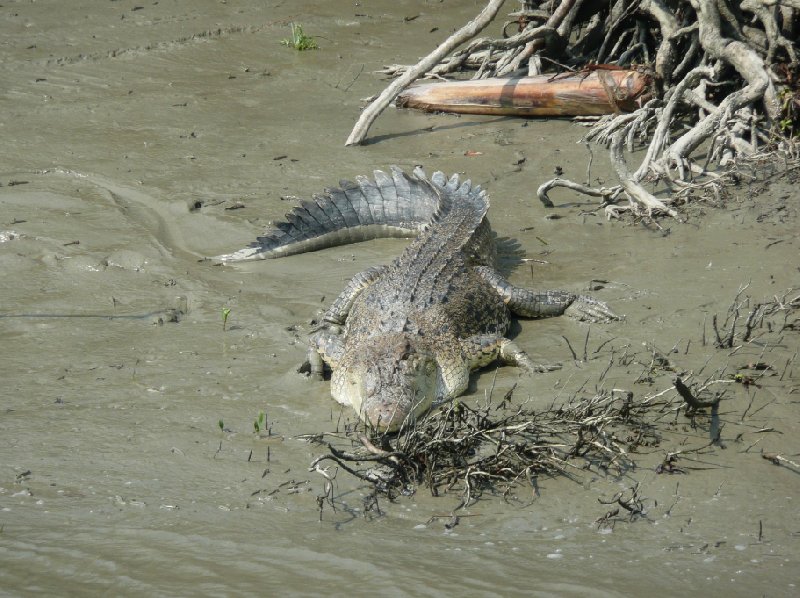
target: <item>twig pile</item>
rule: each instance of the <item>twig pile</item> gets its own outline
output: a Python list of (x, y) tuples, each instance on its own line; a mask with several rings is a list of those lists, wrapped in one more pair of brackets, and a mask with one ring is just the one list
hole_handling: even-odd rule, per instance
[[(413, 67), (390, 65), (384, 72), (398, 78), (364, 111), (346, 144), (361, 144), (373, 119), (408, 85), (419, 77), (441, 78), (470, 73), (476, 78), (533, 75), (548, 72), (642, 65), (654, 74), (658, 89), (654, 98), (633, 112), (602, 117), (583, 139), (607, 146), (619, 185), (597, 188), (590, 184), (554, 179), (540, 186), (539, 197), (548, 206), (547, 190), (559, 186), (603, 198), (607, 217), (617, 217), (625, 210), (640, 218), (662, 213), (680, 219), (677, 209), (693, 191), (711, 188), (716, 195), (731, 179), (712, 170), (718, 166), (735, 170), (738, 161), (779, 150), (787, 169), (800, 167), (793, 139), (800, 127), (800, 66), (797, 41), (800, 28), (800, 0), (614, 0), (606, 3), (575, 0), (522, 0), (522, 7), (503, 28), (503, 39), (479, 38), (456, 50), (486, 27), (502, 7), (503, 0), (489, 0), (482, 13)], [(645, 143), (645, 155), (637, 169), (629, 169), (622, 149), (632, 150)], [(665, 182), (667, 193), (658, 198), (644, 187), (646, 182)], [(627, 204), (616, 205), (619, 198), (628, 199)], [(694, 156), (702, 148), (706, 156)]]
[[(373, 485), (375, 491), (392, 499), (402, 494), (413, 494), (421, 485), (435, 495), (459, 493), (463, 506), (467, 506), (487, 491), (507, 498), (517, 486), (526, 485), (535, 489), (537, 475), (569, 475), (583, 469), (621, 474), (636, 467), (630, 455), (642, 447), (656, 447), (661, 440), (654, 424), (656, 419), (671, 411), (673, 399), (657, 398), (635, 401), (632, 393), (603, 392), (586, 399), (574, 398), (562, 405), (535, 411), (529, 404), (513, 405), (512, 389), (498, 405), (487, 400), (484, 405), (473, 408), (457, 400), (395, 436), (370, 435), (353, 428), (347, 433), (352, 443), (349, 451), (328, 444), (329, 453), (315, 459), (310, 467), (330, 480), (334, 478), (319, 463), (332, 461), (349, 473)], [(328, 487), (329, 501), (334, 496)]]
[(757, 341), (766, 334), (773, 333), (780, 335), (786, 330), (800, 330), (800, 319), (796, 316), (800, 306), (800, 289), (789, 289), (779, 296), (777, 295), (763, 302), (752, 304), (749, 296), (741, 297), (750, 284), (740, 287), (733, 302), (729, 308), (724, 321), (719, 325), (716, 313), (712, 319), (712, 326), (715, 336), (715, 347), (723, 349), (739, 348), (746, 343)]

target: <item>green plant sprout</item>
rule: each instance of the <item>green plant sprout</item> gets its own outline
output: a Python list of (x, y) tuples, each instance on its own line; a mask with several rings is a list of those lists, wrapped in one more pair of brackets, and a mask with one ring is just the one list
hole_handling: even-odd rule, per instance
[(226, 307), (222, 307), (222, 313), (223, 331), (227, 330), (226, 329), (226, 326), (229, 315), (230, 315), (231, 309)]
[(224, 431), (224, 423), (222, 419), (219, 419), (218, 424), (219, 427), (221, 431)]
[(794, 106), (794, 93), (790, 90), (785, 89), (780, 92), (779, 98), (781, 106), (781, 117), (778, 121), (778, 126), (781, 133), (785, 136), (790, 137), (794, 137), (794, 130), (795, 120), (798, 116), (795, 111)]
[(266, 413), (262, 411), (259, 414), (257, 418), (253, 424), (254, 428), (254, 432), (257, 434), (266, 429)]
[(300, 24), (293, 23), (290, 23), (291, 31), (291, 39), (285, 39), (281, 41), (281, 44), (299, 51), (318, 49), (318, 46), (312, 37), (305, 35)]

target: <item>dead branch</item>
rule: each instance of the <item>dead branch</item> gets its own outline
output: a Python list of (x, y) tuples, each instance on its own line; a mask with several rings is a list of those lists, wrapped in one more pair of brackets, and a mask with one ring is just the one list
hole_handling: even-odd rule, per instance
[(762, 453), (762, 458), (766, 459), (776, 465), (780, 465), (787, 466), (792, 468), (796, 471), (800, 471), (800, 464), (799, 464), (788, 459), (779, 454), (773, 453)]
[(490, 0), (482, 12), (472, 21), (460, 29), (439, 46), (436, 50), (424, 58), (390, 85), (363, 111), (346, 142), (347, 146), (360, 144), (365, 139), (368, 129), (377, 117), (401, 91), (440, 61), (444, 57), (466, 41), (474, 37), (492, 21), (506, 0)]
[(537, 196), (542, 203), (547, 207), (555, 207), (548, 195), (548, 191), (556, 187), (564, 187), (583, 194), (596, 197), (602, 197), (604, 203), (612, 203), (617, 197), (622, 190), (622, 186), (617, 186), (609, 188), (603, 187), (597, 188), (593, 188), (561, 178), (554, 178), (541, 185), (537, 191)]
[(705, 401), (696, 398), (690, 389), (685, 384), (680, 377), (677, 377), (674, 382), (676, 390), (687, 405), (693, 410), (697, 410), (717, 406), (720, 401), (719, 397), (711, 400)]

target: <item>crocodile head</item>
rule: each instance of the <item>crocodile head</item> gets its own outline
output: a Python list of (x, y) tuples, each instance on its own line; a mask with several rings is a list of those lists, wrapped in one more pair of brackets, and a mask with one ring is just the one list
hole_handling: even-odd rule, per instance
[(391, 432), (399, 429), (404, 423), (413, 421), (428, 410), (438, 394), (439, 378), (437, 362), (433, 354), (421, 345), (419, 337), (404, 333), (372, 337), (358, 347), (356, 358), (336, 372), (338, 378), (331, 387), (339, 390), (337, 400), (351, 404), (364, 422), (375, 429)]

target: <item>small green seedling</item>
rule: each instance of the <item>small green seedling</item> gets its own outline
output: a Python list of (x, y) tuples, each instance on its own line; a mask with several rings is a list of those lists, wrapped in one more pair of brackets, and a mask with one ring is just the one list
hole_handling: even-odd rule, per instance
[(262, 411), (263, 412), (259, 412), (258, 418), (253, 422), (254, 428), (254, 432), (257, 434), (266, 429), (266, 413)]
[(218, 424), (219, 427), (221, 431), (224, 431), (224, 423), (222, 419), (219, 419)]
[(318, 46), (312, 37), (305, 35), (300, 24), (293, 23), (290, 23), (291, 31), (291, 39), (285, 39), (281, 41), (281, 44), (299, 51), (311, 50), (318, 49)]
[(222, 313), (223, 331), (227, 330), (226, 329), (226, 326), (229, 315), (230, 315), (231, 309), (226, 307), (222, 307)]

